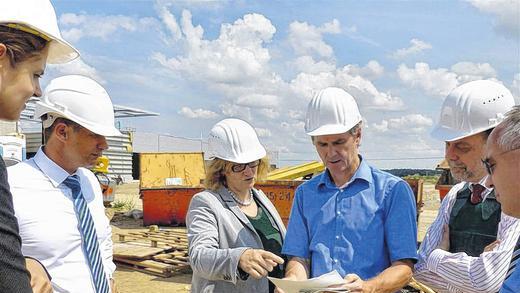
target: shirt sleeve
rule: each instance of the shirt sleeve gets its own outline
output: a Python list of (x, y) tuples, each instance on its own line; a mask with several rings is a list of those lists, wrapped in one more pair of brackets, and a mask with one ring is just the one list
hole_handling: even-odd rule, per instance
[(498, 292), (505, 278), (509, 265), (512, 253), (520, 232), (520, 221), (503, 214), (499, 227), (497, 238), (501, 241), (492, 251), (484, 252), (478, 257), (473, 257), (469, 256), (465, 253), (450, 253), (440, 249), (435, 249), (431, 254), (426, 265), (429, 270), (445, 280), (448, 284), (448, 286), (464, 292)]
[(385, 239), (387, 244), (391, 262), (407, 259), (417, 260), (417, 234), (416, 211), (416, 206), (412, 190), (406, 182), (402, 181), (398, 181), (389, 192), (385, 206), (386, 210), (385, 213), (386, 215), (384, 227), (385, 233)]
[(220, 248), (219, 241), (219, 232), (217, 218), (210, 202), (201, 193), (193, 197), (189, 207), (186, 219), (188, 231), (187, 235), (189, 243), (189, 257), (191, 266), (194, 272), (203, 278), (209, 280), (226, 281), (235, 284), (237, 283), (239, 276), (238, 266), (241, 255), (249, 247), (225, 248)]
[(14, 292), (27, 293), (32, 292), (29, 280), (29, 275), (25, 267), (25, 261), (22, 255), (21, 248), (21, 241), (18, 228), (17, 220), (14, 213), (12, 196), (9, 190), (9, 185), (7, 181), (7, 172), (2, 158), (0, 158), (0, 292)]
[(464, 185), (459, 185), (452, 188), (442, 202), (437, 217), (428, 229), (419, 249), (418, 254), (418, 262), (415, 267), (415, 272), (417, 276), (417, 279), (428, 284), (429, 278), (422, 278), (421, 272), (427, 270), (426, 263), (432, 251), (438, 246), (442, 236), (444, 225), (449, 223), (449, 219), (452, 207), (455, 201), (457, 192)]
[(286, 235), (282, 250), (282, 254), (290, 256), (299, 257), (306, 259), (310, 259), (309, 246), (309, 237), (307, 224), (304, 217), (303, 204), (303, 190), (301, 185), (296, 191), (292, 206)]

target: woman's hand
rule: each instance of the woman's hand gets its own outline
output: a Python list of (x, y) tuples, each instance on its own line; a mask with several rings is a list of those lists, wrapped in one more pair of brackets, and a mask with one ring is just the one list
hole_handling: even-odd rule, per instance
[(30, 283), (34, 293), (49, 293), (53, 292), (53, 288), (49, 279), (47, 273), (42, 264), (35, 260), (30, 258), (25, 258), (27, 271), (30, 273), (31, 278)]
[(243, 271), (247, 273), (254, 278), (257, 279), (267, 276), (268, 272), (271, 272), (275, 266), (279, 265), (284, 263), (284, 260), (278, 256), (270, 252), (264, 250), (258, 249), (247, 249), (242, 254), (239, 260), (239, 266)]

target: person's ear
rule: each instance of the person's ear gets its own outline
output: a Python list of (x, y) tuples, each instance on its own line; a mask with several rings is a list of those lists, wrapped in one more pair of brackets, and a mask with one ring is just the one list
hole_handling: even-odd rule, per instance
[(59, 140), (63, 142), (64, 142), (68, 139), (69, 133), (69, 127), (64, 123), (57, 123), (54, 128), (53, 133), (54, 136)]
[(0, 43), (0, 58), (3, 58), (8, 57), (7, 54), (7, 47), (4, 45), (6, 44)]

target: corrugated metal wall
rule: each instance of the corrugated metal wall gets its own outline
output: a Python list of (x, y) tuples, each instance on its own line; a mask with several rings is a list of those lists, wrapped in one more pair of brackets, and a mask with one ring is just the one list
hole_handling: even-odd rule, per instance
[[(102, 153), (109, 158), (109, 175), (116, 177), (121, 177), (125, 181), (132, 180), (132, 153), (133, 133), (128, 131), (121, 131), (124, 136), (122, 137), (107, 137), (107, 141), (109, 148)], [(42, 144), (42, 132), (34, 132), (32, 133), (25, 133), (26, 135), (27, 153), (35, 153)]]
[(0, 121), (0, 135), (6, 135), (14, 133), (17, 131), (16, 122), (14, 122)]

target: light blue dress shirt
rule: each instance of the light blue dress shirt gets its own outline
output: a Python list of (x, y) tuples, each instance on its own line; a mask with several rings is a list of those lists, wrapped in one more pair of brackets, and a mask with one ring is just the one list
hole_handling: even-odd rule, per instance
[(309, 259), (311, 263), (310, 277), (315, 277), (336, 269), (343, 277), (350, 273), (354, 273), (365, 279), (374, 277), (390, 266), (392, 262), (405, 259), (417, 260), (417, 245), (416, 206), (412, 190), (406, 182), (399, 178), (369, 166), (362, 158), (359, 168), (348, 183), (339, 189), (331, 180), (330, 174), (326, 171), (298, 187), (296, 191), (282, 254)]

